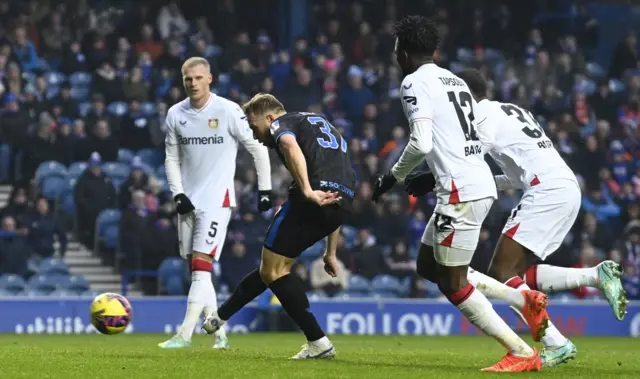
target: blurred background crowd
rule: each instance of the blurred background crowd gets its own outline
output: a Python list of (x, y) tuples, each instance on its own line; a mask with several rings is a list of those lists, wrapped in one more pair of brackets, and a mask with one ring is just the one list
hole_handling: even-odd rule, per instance
[[(203, 56), (211, 63), (214, 79), (212, 91), (241, 104), (257, 92), (274, 93), (289, 110), (324, 113), (346, 137), (359, 181), (354, 213), (344, 228), (338, 254), (345, 273), (336, 280), (325, 275), (321, 261), (322, 243), (307, 250), (293, 270), (316, 296), (360, 296), (439, 297), (436, 287), (414, 276), (417, 245), (436, 202), (434, 195), (419, 200), (407, 196), (400, 187), (379, 204), (371, 203), (370, 177), (388, 170), (397, 161), (409, 137), (399, 98), (400, 72), (394, 64), (392, 22), (405, 14), (419, 13), (436, 19), (443, 39), (435, 62), (454, 71), (467, 67), (477, 68), (490, 79), (490, 97), (530, 109), (580, 180), (583, 190), (583, 210), (564, 244), (548, 262), (564, 266), (588, 267), (610, 258), (624, 265), (624, 281), (630, 298), (640, 299), (640, 59), (637, 34), (640, 29), (640, 13), (625, 1), (585, 2), (567, 0), (516, 2), (493, 0), (336, 0), (210, 1), (203, 4), (194, 1), (0, 0), (0, 181), (12, 189), (8, 203), (0, 213), (0, 273), (38, 278), (38, 268), (53, 258), (63, 261), (69, 238), (80, 242), (117, 270), (159, 270), (160, 278), (141, 281), (147, 294), (182, 294), (187, 276), (181, 271), (176, 275), (177, 238), (173, 206), (163, 169), (165, 115), (168, 107), (184, 98), (180, 73), (181, 62), (190, 56)], [(220, 291), (232, 290), (258, 262), (262, 238), (273, 212), (256, 212), (256, 175), (250, 156), (243, 151), (237, 160), (236, 185), (238, 200), (216, 276)], [(519, 192), (507, 191), (500, 196), (484, 226), (472, 266), (485, 271), (503, 224), (519, 200)], [(274, 156), (272, 181), (278, 205), (284, 201), (291, 176)], [(563, 297), (598, 298), (597, 291), (581, 288)]]

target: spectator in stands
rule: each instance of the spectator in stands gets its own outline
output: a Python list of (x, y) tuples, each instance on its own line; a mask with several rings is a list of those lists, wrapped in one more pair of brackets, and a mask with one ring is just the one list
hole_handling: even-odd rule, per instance
[(90, 138), (91, 150), (100, 154), (102, 161), (109, 162), (117, 161), (119, 146), (120, 145), (118, 140), (112, 133), (109, 125), (107, 119), (99, 119), (95, 127), (95, 130), (93, 134)]
[(142, 149), (155, 147), (154, 146), (151, 139), (150, 126), (150, 118), (140, 110), (140, 101), (134, 100), (129, 103), (129, 113), (123, 118), (120, 132), (123, 137), (120, 146), (134, 151)]
[(4, 163), (5, 170), (11, 170), (5, 173), (7, 179), (10, 177), (14, 178), (13, 171), (13, 165), (16, 161), (17, 154), (23, 149), (28, 138), (28, 126), (31, 122), (27, 110), (21, 106), (17, 96), (13, 93), (9, 92), (4, 97), (5, 108), (0, 111), (0, 141), (4, 144), (11, 147), (10, 152), (11, 152), (10, 159)]
[(142, 161), (137, 156), (133, 162), (131, 167), (131, 171), (126, 181), (120, 186), (119, 193), (119, 197), (118, 201), (120, 208), (125, 209), (131, 202), (131, 198), (134, 191), (139, 190), (145, 191), (149, 184), (149, 178), (142, 169), (141, 165)]
[(40, 257), (44, 258), (53, 256), (55, 252), (54, 243), (56, 236), (59, 243), (58, 256), (64, 257), (67, 246), (67, 235), (61, 224), (50, 210), (48, 201), (44, 198), (39, 198), (36, 202), (35, 209), (25, 216), (24, 224), (29, 230), (28, 242), (32, 251)]
[(220, 263), (223, 268), (221, 272), (221, 280), (231, 288), (235, 288), (256, 263), (256, 259), (247, 254), (247, 247), (242, 242), (236, 241), (231, 244), (230, 249), (225, 249), (220, 259)]
[(116, 192), (111, 180), (103, 173), (101, 168), (102, 160), (99, 153), (94, 152), (88, 162), (88, 167), (79, 178), (74, 188), (74, 196), (76, 201), (78, 224), (78, 229), (80, 241), (87, 246), (93, 247), (95, 233), (95, 222), (98, 215), (102, 210), (113, 207), (117, 204), (116, 199)]
[(324, 268), (325, 264), (322, 256), (314, 260), (309, 268), (310, 284), (313, 290), (320, 290), (329, 296), (333, 296), (347, 288), (350, 275), (350, 273), (346, 268), (343, 262), (338, 259), (337, 262), (339, 267), (338, 270), (338, 275), (334, 277), (329, 276)]
[(625, 38), (619, 42), (614, 53), (609, 73), (610, 77), (621, 79), (626, 69), (635, 69), (640, 68), (639, 65), (640, 56), (638, 53), (638, 49), (636, 33), (633, 31), (629, 31)]
[(4, 217), (9, 216), (13, 217), (16, 221), (21, 222), (29, 210), (29, 203), (26, 188), (17, 186), (13, 188), (13, 189), (7, 206), (0, 211), (0, 217)]
[(291, 273), (297, 277), (299, 281), (305, 292), (305, 293), (313, 290), (311, 283), (310, 273), (305, 263), (298, 261), (292, 266)]
[(23, 163), (23, 171), (29, 179), (33, 177), (38, 166), (45, 161), (56, 160), (63, 154), (58, 150), (55, 144), (54, 121), (50, 115), (45, 114), (38, 125), (36, 135), (28, 139), (27, 143), (25, 147)]
[(145, 193), (141, 190), (135, 190), (132, 194), (131, 203), (123, 210), (120, 225), (120, 250), (124, 253), (126, 262), (125, 267), (134, 268), (138, 267), (142, 261), (143, 243), (143, 236), (149, 224), (153, 222), (154, 216), (147, 208), (145, 202)]
[(355, 269), (353, 272), (368, 278), (370, 279), (379, 274), (387, 272), (388, 268), (384, 257), (380, 247), (376, 243), (376, 239), (368, 229), (360, 229), (358, 232), (358, 236), (353, 251), (353, 256)]
[(416, 269), (416, 261), (409, 256), (407, 245), (403, 240), (399, 240), (394, 244), (390, 255), (386, 259), (386, 264), (389, 268), (389, 272), (390, 274), (400, 278), (413, 275)]
[(27, 276), (28, 268), (27, 262), (31, 255), (31, 251), (25, 237), (27, 236), (28, 232), (26, 229), (17, 229), (16, 220), (10, 216), (4, 216), (2, 219), (2, 228), (0, 231), (0, 273), (8, 273), (17, 274), (23, 276)]
[(609, 195), (602, 192), (601, 187), (591, 189), (589, 196), (582, 199), (582, 207), (585, 211), (594, 213), (598, 221), (605, 221), (609, 219), (614, 219), (620, 215), (620, 209)]

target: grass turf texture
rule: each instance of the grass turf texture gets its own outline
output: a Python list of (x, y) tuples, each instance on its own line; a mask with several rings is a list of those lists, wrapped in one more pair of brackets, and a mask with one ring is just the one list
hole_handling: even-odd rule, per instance
[(0, 335), (0, 378), (14, 379), (75, 378), (89, 379), (110, 378), (154, 379), (163, 378), (340, 378), (448, 378), (504, 378), (520, 376), (571, 379), (640, 378), (640, 344), (638, 340), (627, 338), (573, 338), (579, 350), (576, 360), (553, 369), (544, 369), (541, 373), (518, 374), (481, 373), (479, 369), (496, 363), (505, 352), (495, 341), (485, 337), (333, 336), (332, 340), (338, 352), (337, 361), (288, 361), (287, 358), (298, 352), (304, 340), (301, 334), (270, 334), (229, 335), (232, 348), (224, 352), (211, 349), (212, 338), (195, 335), (192, 349), (162, 350), (155, 345), (169, 337), (162, 335), (148, 335), (140, 334), (109, 336), (97, 335)]

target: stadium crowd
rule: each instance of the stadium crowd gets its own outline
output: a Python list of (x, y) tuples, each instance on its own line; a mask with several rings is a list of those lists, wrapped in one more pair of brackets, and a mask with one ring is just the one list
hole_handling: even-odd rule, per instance
[[(472, 10), (462, 1), (312, 1), (307, 36), (294, 38), (290, 48), (283, 48), (269, 22), (244, 24), (241, 6), (232, 0), (218, 2), (210, 17), (202, 17), (171, 2), (0, 0), (0, 181), (13, 186), (11, 198), (1, 213), (0, 272), (30, 276), (29, 260), (64, 255), (69, 231), (90, 249), (96, 245), (107, 263), (126, 269), (156, 270), (165, 258), (178, 256), (173, 204), (162, 169), (166, 109), (184, 97), (179, 70), (184, 59), (201, 55), (210, 62), (214, 75), (213, 91), (241, 104), (257, 92), (273, 93), (291, 110), (323, 112), (346, 137), (359, 181), (355, 210), (343, 232), (338, 253), (345, 274), (335, 279), (324, 275), (320, 244), (305, 253), (294, 271), (311, 290), (333, 296), (387, 273), (377, 290), (401, 283), (403, 297), (438, 297), (437, 289), (414, 276), (416, 247), (435, 204), (435, 196), (417, 200), (406, 195), (400, 186), (379, 204), (372, 203), (369, 178), (395, 164), (407, 142), (408, 131), (398, 98), (401, 75), (394, 63), (391, 22), (407, 12), (429, 15), (439, 22), (443, 41), (436, 62), (454, 71), (464, 67), (476, 67), (490, 79), (490, 98), (517, 104), (531, 110), (579, 178), (583, 189), (583, 210), (570, 235), (551, 261), (557, 265), (589, 267), (606, 258), (623, 263), (628, 297), (640, 299), (640, 59), (636, 31), (630, 30), (616, 42), (607, 65), (593, 63), (601, 29), (588, 8), (565, 1), (511, 5), (505, 1), (475, 1)], [(238, 156), (236, 188), (238, 200), (216, 278), (230, 290), (258, 263), (261, 241), (273, 211), (260, 215), (256, 208), (256, 175), (247, 152)], [(519, 200), (518, 192), (502, 192), (485, 224), (473, 266), (485, 271), (504, 222)], [(119, 233), (108, 238), (96, 234), (96, 218), (106, 209), (120, 209)], [(45, 185), (41, 177), (53, 160), (66, 167), (70, 187)], [(279, 205), (284, 201), (290, 178), (277, 159), (272, 159), (273, 186)], [(571, 21), (533, 23), (531, 14), (558, 10), (573, 9)], [(578, 289), (572, 295), (581, 299), (598, 295), (589, 289)], [(109, 162), (126, 163), (126, 177)]]

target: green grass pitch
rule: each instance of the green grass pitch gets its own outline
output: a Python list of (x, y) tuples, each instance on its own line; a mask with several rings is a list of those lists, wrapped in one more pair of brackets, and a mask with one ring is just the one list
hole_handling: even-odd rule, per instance
[(324, 378), (376, 378), (397, 379), (412, 378), (445, 379), (505, 378), (518, 376), (573, 379), (640, 378), (640, 341), (629, 338), (573, 338), (579, 350), (577, 359), (554, 369), (546, 369), (539, 373), (511, 374), (480, 373), (480, 368), (492, 365), (502, 357), (504, 350), (491, 339), (484, 337), (417, 337), (373, 336), (335, 336), (331, 338), (338, 352), (336, 361), (287, 361), (288, 357), (298, 352), (304, 340), (301, 334), (270, 334), (230, 335), (231, 349), (227, 351), (214, 351), (211, 347), (212, 338), (200, 335), (194, 336), (193, 348), (180, 350), (162, 350), (155, 346), (168, 336), (139, 334), (110, 336), (96, 335), (0, 335), (0, 378), (12, 379), (79, 378), (86, 379), (117, 378), (127, 379), (192, 378)]

